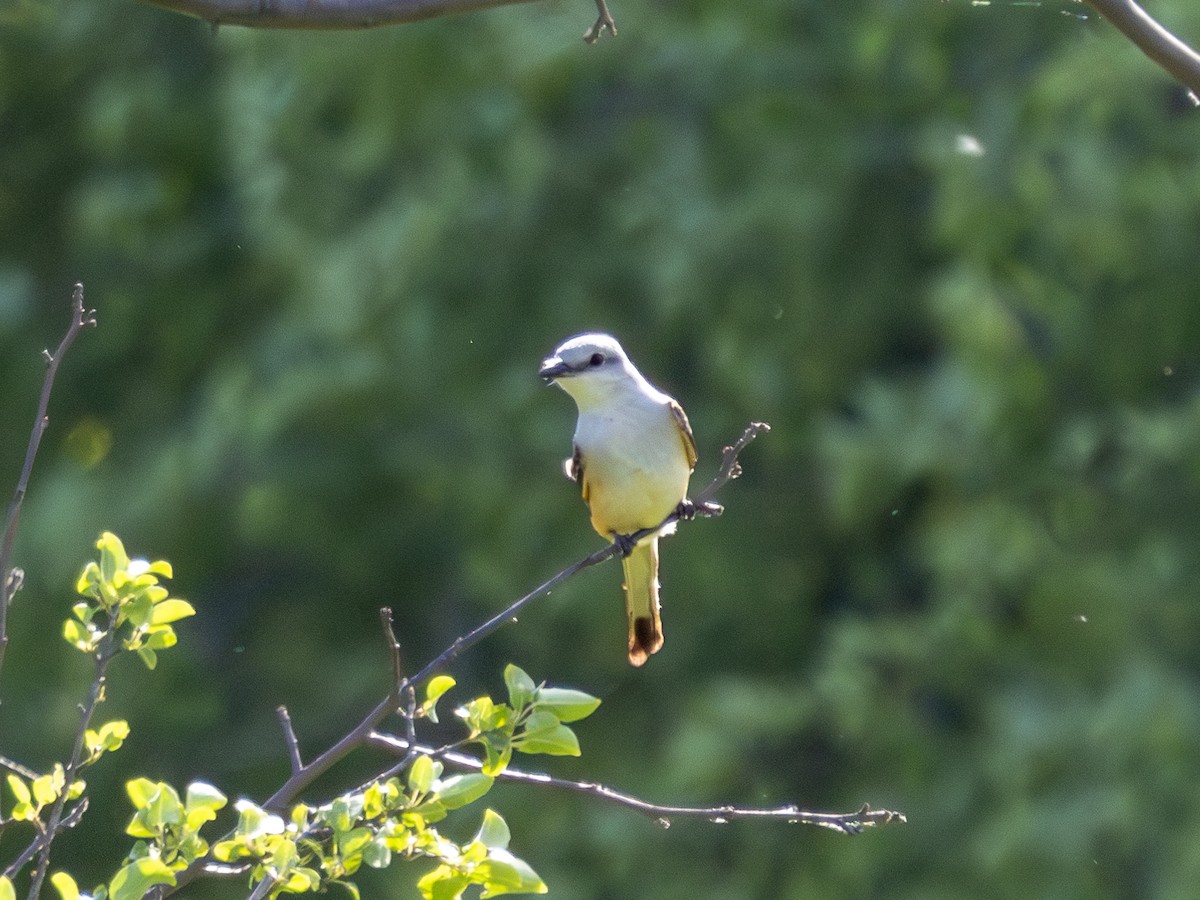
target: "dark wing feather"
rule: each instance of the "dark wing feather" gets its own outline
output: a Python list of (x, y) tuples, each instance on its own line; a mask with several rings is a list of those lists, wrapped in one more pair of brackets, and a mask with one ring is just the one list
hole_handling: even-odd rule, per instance
[(685, 412), (679, 403), (672, 399), (668, 404), (679, 428), (688, 462), (689, 468), (694, 468), (697, 458), (693, 434)]

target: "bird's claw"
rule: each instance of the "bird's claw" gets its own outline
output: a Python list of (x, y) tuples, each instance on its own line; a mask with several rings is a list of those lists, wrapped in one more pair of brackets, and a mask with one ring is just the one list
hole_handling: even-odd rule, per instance
[(628, 557), (632, 552), (637, 543), (631, 535), (621, 534), (614, 532), (612, 536), (613, 542), (621, 552), (622, 557)]

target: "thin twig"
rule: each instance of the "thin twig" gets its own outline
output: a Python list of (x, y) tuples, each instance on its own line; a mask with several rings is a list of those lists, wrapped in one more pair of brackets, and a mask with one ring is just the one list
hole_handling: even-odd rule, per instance
[(1161, 25), (1133, 0), (1083, 0), (1107, 19), (1148, 57), (1174, 78), (1190, 90), (1194, 98), (1200, 97), (1200, 54)]
[[(520, 782), (590, 795), (640, 813), (667, 827), (676, 818), (697, 818), (720, 824), (740, 819), (761, 819), (780, 820), (793, 824), (815, 825), (832, 829), (845, 834), (858, 834), (870, 826), (906, 822), (904, 814), (890, 810), (872, 809), (868, 804), (851, 813), (831, 813), (806, 810), (794, 805), (771, 808), (750, 808), (727, 805), (712, 807), (686, 807), (655, 804), (601, 784), (574, 781), (539, 773), (528, 772), (508, 767), (497, 776), (501, 780)], [(397, 754), (411, 755), (413, 751), (441, 759), (459, 768), (481, 771), (484, 762), (467, 754), (414, 744), (404, 739), (376, 732), (371, 735), (371, 743)]]
[(52, 806), (45, 833), (40, 838), (41, 847), (37, 865), (31, 880), (28, 896), (29, 900), (38, 900), (43, 882), (48, 871), (53, 841), (57, 833), (69, 790), (81, 766), (85, 735), (97, 706), (104, 698), (107, 668), (119, 651), (115, 650), (117, 623), (110, 619), (106, 633), (95, 653), (95, 672), (88, 696), (81, 708), (80, 721), (76, 732), (71, 756), (64, 772), (64, 787)]
[(299, 748), (298, 740), (293, 728), (288, 710), (285, 705), (279, 705), (276, 710), (287, 748), (292, 773), (294, 774), (302, 770), (304, 766)]
[[(44, 836), (40, 834), (1, 874), (12, 880), (37, 853), (42, 847)], [(60, 820), (57, 830), (61, 831), (73, 828), (78, 824), (88, 807), (88, 798), (84, 795)]]
[(0, 767), (5, 768), (21, 776), (27, 780), (31, 781), (39, 777), (38, 773), (19, 763), (6, 757), (0, 756)]
[(598, 13), (598, 17), (595, 23), (587, 29), (583, 36), (584, 43), (593, 44), (606, 30), (615, 38), (617, 34), (615, 22), (608, 8), (605, 0), (595, 0)]
[[(461, 637), (413, 676), (393, 683), (388, 693), (357, 725), (331, 746), (297, 771), (263, 804), (264, 808), (276, 811), (285, 811), (308, 786), (351, 752), (369, 743), (379, 724), (397, 709), (408, 693), (410, 720), (415, 717), (415, 687), (506, 622), (512, 620), (518, 611), (538, 597), (546, 595), (556, 586), (584, 569), (619, 555), (619, 548), (613, 543), (568, 567), (466, 635)], [(736, 458), (749, 442), (770, 427), (763, 423), (751, 423), (733, 446), (724, 448), (722, 462), (715, 477), (695, 498), (695, 515), (717, 516), (721, 508), (711, 500), (719, 489), (741, 472)], [(177, 875), (176, 885), (157, 888), (154, 896), (161, 898), (177, 892), (205, 871), (208, 858), (197, 861)], [(677, 509), (656, 527), (642, 530), (629, 537), (636, 541), (653, 534), (682, 517)]]
[(380, 611), (380, 617), (386, 643), (392, 660), (393, 676), (393, 689), (397, 696), (401, 693), (405, 682), (401, 656), (401, 647), (395, 635), (393, 617), (393, 611), (388, 607), (382, 607)]
[(59, 365), (82, 328), (96, 325), (95, 310), (85, 311), (83, 304), (83, 284), (78, 282), (73, 289), (70, 324), (54, 354), (42, 350), (46, 366), (36, 417), (27, 447), (24, 463), (13, 497), (8, 507), (3, 537), (0, 543), (0, 668), (2, 668), (7, 642), (7, 610), (21, 579), (10, 576), (9, 563), (15, 539), (21, 509), (42, 437), (49, 424), (48, 409), (50, 397)]

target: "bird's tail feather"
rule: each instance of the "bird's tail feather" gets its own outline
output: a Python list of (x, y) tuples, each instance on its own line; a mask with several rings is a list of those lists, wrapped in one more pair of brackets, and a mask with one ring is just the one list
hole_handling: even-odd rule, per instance
[(662, 647), (664, 640), (660, 614), (658, 572), (659, 567), (658, 538), (654, 537), (637, 545), (623, 561), (629, 632), (629, 660), (632, 666), (641, 666)]

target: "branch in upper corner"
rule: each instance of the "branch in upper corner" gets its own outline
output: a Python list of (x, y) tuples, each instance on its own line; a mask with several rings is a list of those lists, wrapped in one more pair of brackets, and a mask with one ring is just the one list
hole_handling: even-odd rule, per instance
[(1162, 26), (1133, 0), (1083, 0), (1107, 19), (1146, 55), (1174, 78), (1189, 89), (1195, 103), (1200, 97), (1200, 55), (1188, 45)]
[(55, 352), (51, 354), (45, 349), (43, 355), (46, 365), (37, 413), (27, 447), (25, 459), (14, 494), (7, 511), (3, 536), (0, 540), (0, 669), (3, 664), (4, 653), (7, 645), (7, 609), (22, 580), (19, 570), (10, 570), (9, 565), (22, 505), (43, 434), (48, 426), (48, 408), (55, 377), (60, 363), (81, 330), (85, 327), (96, 325), (95, 310), (84, 310), (83, 283), (76, 283), (72, 294), (71, 321)]
[(328, 30), (363, 29), (417, 21), (453, 14), (529, 2), (535, 0), (320, 0), (276, 0), (266, 3), (261, 0), (145, 0), (154, 5), (201, 19), (213, 25), (235, 25), (254, 28)]
[[(540, 773), (525, 772), (508, 767), (498, 775), (501, 780), (534, 784), (593, 796), (640, 813), (667, 827), (677, 818), (697, 818), (720, 824), (740, 819), (769, 819), (794, 824), (816, 825), (850, 835), (855, 835), (874, 825), (903, 824), (907, 821), (904, 813), (883, 809), (874, 809), (865, 804), (857, 811), (846, 813), (831, 813), (806, 810), (793, 805), (771, 808), (749, 808), (726, 805), (711, 807), (685, 807), (654, 804), (604, 785), (563, 779)], [(475, 757), (455, 751), (416, 745), (407, 740), (376, 732), (370, 736), (371, 743), (400, 755), (409, 756), (413, 751), (441, 759), (459, 768), (481, 770), (483, 763)]]

